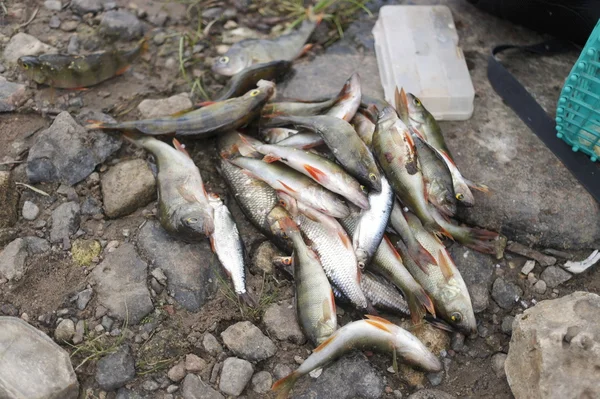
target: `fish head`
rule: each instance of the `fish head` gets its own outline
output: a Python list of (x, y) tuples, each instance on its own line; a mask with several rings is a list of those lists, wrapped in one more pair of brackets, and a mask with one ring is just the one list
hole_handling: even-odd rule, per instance
[(386, 327), (388, 328), (392, 336), (392, 345), (395, 349), (403, 362), (410, 364), (430, 372), (436, 372), (442, 370), (442, 365), (439, 359), (415, 336), (404, 329), (390, 322)]
[(453, 192), (436, 183), (432, 182), (430, 185), (430, 195), (433, 204), (434, 200), (438, 207), (442, 210), (445, 215), (452, 216), (456, 214), (457, 208), (456, 202), (459, 197), (455, 198)]
[(276, 206), (267, 214), (267, 222), (271, 231), (273, 235), (287, 241), (288, 237), (283, 226), (280, 221), (291, 217), (287, 210), (280, 206)]
[(175, 217), (177, 222), (178, 232), (183, 235), (190, 238), (203, 238), (211, 234), (214, 230), (214, 216), (212, 207), (205, 207), (198, 203), (187, 203), (175, 210)]
[(436, 305), (441, 317), (447, 321), (452, 327), (468, 335), (476, 333), (476, 321), (469, 294), (464, 284), (459, 284), (453, 277), (445, 286), (440, 295), (440, 301)]
[(225, 55), (223, 55), (215, 60), (212, 66), (212, 71), (218, 74), (226, 76), (232, 76), (242, 71), (251, 65), (251, 60), (249, 56), (243, 51), (234, 49), (230, 49)]
[[(252, 104), (263, 104), (267, 102), (275, 93), (275, 84), (269, 81), (264, 80), (260, 80), (257, 84), (257, 88), (251, 90), (244, 94), (243, 98), (251, 101)], [(252, 108), (252, 106), (249, 107)]]
[(43, 84), (47, 81), (47, 75), (45, 72), (45, 68), (44, 63), (40, 61), (38, 57), (34, 56), (23, 56), (18, 59), (18, 63), (19, 67), (23, 70), (29, 79), (35, 81), (36, 83)]
[(424, 106), (420, 100), (420, 99), (411, 93), (406, 94), (407, 99), (406, 104), (408, 111), (408, 115), (411, 121), (416, 123), (420, 125), (426, 123), (430, 114), (428, 110)]
[(474, 205), (475, 200), (473, 195), (470, 189), (465, 182), (459, 179), (454, 179), (457, 181), (453, 181), (454, 185), (455, 196), (456, 200), (464, 206), (471, 207)]
[(394, 108), (390, 106), (386, 106), (386, 107), (382, 109), (379, 113), (377, 117), (376, 130), (382, 131), (388, 129), (393, 126), (395, 122), (399, 120), (398, 116)]
[(218, 194), (214, 193), (208, 193), (207, 197), (208, 197), (209, 202), (213, 208), (215, 208), (223, 205), (223, 202), (221, 198)]

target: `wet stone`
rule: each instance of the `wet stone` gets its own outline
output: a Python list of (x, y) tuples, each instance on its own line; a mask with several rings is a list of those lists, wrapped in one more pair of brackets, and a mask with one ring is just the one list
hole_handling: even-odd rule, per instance
[(501, 307), (506, 310), (510, 310), (514, 307), (518, 300), (523, 294), (522, 289), (513, 283), (509, 282), (499, 276), (494, 282), (492, 290), (492, 296), (496, 303)]

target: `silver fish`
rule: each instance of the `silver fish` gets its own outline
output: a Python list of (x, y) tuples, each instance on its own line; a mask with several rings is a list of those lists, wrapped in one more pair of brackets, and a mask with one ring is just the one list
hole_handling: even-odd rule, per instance
[(361, 101), (361, 88), (360, 77), (357, 73), (353, 73), (345, 83), (341, 91), (337, 101), (329, 110), (326, 115), (333, 116), (345, 120), (347, 123), (351, 121), (360, 105)]

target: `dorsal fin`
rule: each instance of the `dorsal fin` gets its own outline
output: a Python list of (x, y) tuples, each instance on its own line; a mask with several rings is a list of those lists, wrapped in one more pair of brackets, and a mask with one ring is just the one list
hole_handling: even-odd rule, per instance
[(375, 321), (386, 324), (394, 325), (393, 323), (386, 319), (379, 316), (367, 314), (365, 316), (367, 319)]
[(384, 331), (387, 332), (392, 333), (391, 329), (386, 325), (380, 322), (373, 320), (365, 320), (365, 322), (374, 327)]
[(325, 172), (324, 172), (317, 168), (313, 166), (306, 164), (303, 165), (303, 166), (305, 170), (309, 173), (312, 178), (318, 182), (321, 182), (326, 175)]
[(448, 280), (453, 277), (454, 273), (452, 269), (452, 265), (448, 262), (450, 262), (448, 258), (449, 256), (445, 249), (446, 248), (443, 248), (439, 250), (439, 259), (438, 264), (440, 267), (442, 273), (446, 280)]

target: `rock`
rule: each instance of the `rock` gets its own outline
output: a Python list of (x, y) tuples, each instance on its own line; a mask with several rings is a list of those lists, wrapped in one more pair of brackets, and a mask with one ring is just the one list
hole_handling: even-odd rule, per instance
[(34, 203), (30, 201), (25, 201), (22, 210), (22, 215), (25, 220), (32, 221), (36, 219), (39, 214), (40, 211), (38, 206)]
[(148, 21), (152, 24), (160, 27), (164, 26), (169, 19), (169, 14), (164, 11), (159, 11), (158, 13), (152, 14), (152, 15), (148, 17)]
[(78, 203), (74, 202), (66, 202), (57, 207), (52, 213), (52, 227), (50, 233), (50, 241), (54, 243), (62, 242), (79, 229), (80, 219), (80, 207)]
[(540, 274), (540, 279), (544, 281), (549, 288), (554, 288), (567, 281), (571, 279), (572, 275), (566, 271), (559, 267), (555, 266), (549, 266)]
[(128, 320), (129, 325), (139, 323), (145, 316), (153, 310), (150, 294), (146, 285), (147, 273), (147, 265), (138, 256), (132, 243), (124, 243), (113, 252), (106, 255), (102, 263), (95, 267), (90, 276), (95, 283), (99, 302), (110, 310), (111, 314), (123, 320)]
[(492, 363), (492, 367), (497, 377), (502, 378), (505, 376), (505, 369), (504, 371), (507, 354), (503, 353), (497, 353), (493, 355), (491, 359)]
[(45, 239), (33, 236), (28, 236), (23, 238), (27, 244), (27, 248), (29, 255), (33, 255), (42, 254), (48, 252), (51, 248), (49, 242)]
[(17, 238), (5, 247), (0, 254), (0, 278), (4, 278), (10, 281), (18, 281), (23, 277), (26, 271), (26, 259), (28, 254), (27, 249), (27, 244), (25, 240), (20, 238)]
[(74, 55), (78, 54), (79, 50), (80, 44), (79, 38), (77, 34), (73, 34), (70, 38), (67, 47), (67, 53), (73, 55)]
[(534, 250), (517, 242), (514, 242), (507, 246), (507, 250), (514, 253), (536, 260), (540, 265), (544, 267), (554, 265), (556, 262), (556, 258), (549, 256)]
[(162, 269), (158, 268), (156, 268), (151, 271), (151, 275), (162, 285), (166, 285), (168, 280)]
[(71, 32), (76, 30), (78, 25), (79, 25), (79, 22), (74, 20), (65, 20), (67, 21), (63, 21), (60, 26), (60, 29), (66, 32)]
[(105, 316), (102, 317), (101, 324), (105, 331), (110, 331), (114, 323), (114, 320), (110, 318), (111, 317), (105, 315)]
[(197, 376), (192, 374), (188, 374), (183, 381), (182, 392), (183, 399), (224, 399), (223, 395), (218, 392), (205, 383)]
[(273, 369), (273, 376), (274, 376), (276, 380), (278, 380), (285, 377), (290, 374), (292, 370), (288, 365), (282, 364), (276, 364)]
[(193, 105), (187, 93), (182, 93), (163, 99), (144, 99), (138, 106), (138, 110), (144, 119), (149, 119), (171, 115), (178, 112), (191, 109)]
[(156, 198), (156, 182), (153, 174), (145, 161), (141, 159), (130, 159), (132, 160), (123, 161), (112, 167), (101, 177), (101, 182), (104, 206), (106, 215), (111, 218), (115, 218), (129, 214), (133, 212), (138, 208), (146, 205)]
[(259, 246), (254, 253), (252, 259), (252, 265), (260, 272), (264, 272), (269, 274), (273, 274), (274, 270), (274, 266), (272, 262), (273, 257), (282, 255), (281, 251), (280, 251), (269, 241), (263, 241)]
[(293, 397), (295, 399), (324, 398), (349, 399), (359, 398), (370, 399), (377, 399), (383, 396), (385, 383), (382, 377), (377, 370), (368, 360), (365, 355), (359, 352), (354, 352), (343, 357), (324, 370), (321, 376), (317, 380), (311, 379), (310, 383), (304, 391), (295, 387)]
[(585, 398), (600, 397), (600, 386), (598, 382), (598, 370), (600, 366), (600, 325), (598, 321), (600, 317), (600, 296), (586, 292), (575, 292), (567, 296), (553, 300), (544, 300), (516, 317), (505, 366), (506, 376), (515, 398)]
[(494, 271), (495, 259), (491, 256), (477, 252), (461, 245), (455, 244), (449, 249), (450, 253), (468, 288), (474, 312), (479, 313), (488, 308), (489, 301), (489, 289), (491, 285)]
[(174, 382), (178, 382), (182, 380), (186, 375), (185, 365), (183, 361), (178, 363), (174, 366), (168, 371), (167, 375), (170, 380)]
[(259, 371), (252, 377), (251, 384), (253, 391), (260, 394), (264, 394), (271, 390), (273, 382), (272, 377), (270, 373), (266, 371)]
[(60, 343), (70, 341), (75, 333), (75, 324), (72, 320), (68, 319), (63, 319), (58, 325), (54, 332), (54, 336), (56, 340)]
[(516, 303), (523, 294), (522, 289), (513, 283), (506, 281), (503, 277), (498, 277), (494, 282), (492, 289), (492, 296), (496, 303), (501, 307), (506, 310), (510, 310), (514, 307)]
[(145, 396), (143, 396), (136, 392), (125, 388), (120, 388), (117, 393), (117, 395), (115, 399), (149, 399)]
[(4, 60), (9, 63), (16, 63), (21, 56), (30, 55), (37, 55), (49, 53), (56, 53), (57, 49), (42, 42), (33, 36), (20, 32), (13, 36), (5, 47), (3, 55)]
[(450, 339), (447, 333), (440, 329), (434, 327), (430, 324), (426, 323), (416, 326), (412, 325), (410, 321), (406, 320), (399, 325), (409, 331), (423, 343), (430, 351), (436, 355), (440, 355), (443, 350), (447, 350), (450, 345)]
[(521, 270), (521, 273), (525, 275), (527, 275), (531, 272), (532, 272), (535, 266), (535, 261), (533, 260), (527, 260)]
[(45, 334), (23, 321), (14, 317), (0, 317), (0, 352), (2, 356), (0, 363), (0, 397), (10, 399), (22, 398), (77, 399), (79, 392), (79, 385), (71, 364), (69, 354), (54, 342)]
[(98, 200), (93, 197), (86, 197), (82, 204), (81, 205), (81, 213), (84, 215), (92, 215), (101, 214), (103, 213), (102, 209), (101, 204)]
[(85, 330), (85, 321), (83, 320), (79, 320), (76, 325), (75, 328), (75, 332), (72, 339), (73, 344), (77, 345), (83, 342), (84, 338)]
[(60, 18), (56, 15), (52, 15), (48, 23), (48, 26), (53, 29), (58, 29), (60, 26), (61, 22)]
[(505, 316), (502, 321), (501, 328), (503, 333), (507, 334), (511, 334), (512, 332), (512, 326), (514, 319), (514, 317), (509, 315), (510, 316)]
[(226, 395), (239, 396), (242, 392), (252, 377), (254, 370), (252, 364), (245, 360), (233, 357), (225, 359), (221, 373), (221, 376), (219, 386), (220, 391), (226, 394)]
[(95, 378), (100, 388), (106, 391), (111, 391), (123, 386), (128, 382), (135, 378), (135, 362), (128, 344), (120, 346), (117, 351), (101, 358), (98, 362), (97, 365)]
[(25, 85), (8, 81), (5, 77), (0, 76), (0, 113), (5, 112), (10, 112), (14, 111), (17, 107), (21, 105), (27, 100), (26, 95), (26, 87)]
[(217, 271), (219, 267), (218, 261), (212, 252), (207, 240), (195, 243), (186, 243), (171, 236), (163, 229), (157, 221), (148, 221), (140, 230), (138, 237), (138, 245), (144, 257), (162, 270), (167, 277), (168, 290), (179, 304), (189, 311), (197, 312), (217, 289)]
[(146, 380), (142, 385), (142, 389), (143, 389), (146, 391), (152, 392), (157, 390), (161, 387), (159, 385), (156, 381), (150, 380)]
[(17, 317), (19, 314), (19, 310), (14, 305), (10, 304), (4, 304), (0, 306), (0, 313), (4, 315), (9, 316)]
[(547, 285), (545, 281), (543, 280), (538, 280), (533, 286), (533, 290), (538, 294), (543, 294), (545, 293), (547, 289)]
[(47, 0), (45, 1), (44, 2), (44, 7), (49, 10), (54, 11), (61, 11), (62, 7), (62, 4), (60, 0)]
[(179, 386), (175, 385), (169, 385), (166, 390), (168, 394), (169, 393), (173, 393), (179, 390)]
[(194, 354), (187, 354), (185, 360), (185, 369), (189, 372), (198, 373), (204, 370), (207, 366), (207, 364), (205, 360), (201, 358)]
[(27, 175), (31, 183), (58, 181), (69, 185), (73, 185), (83, 180), (94, 171), (95, 167), (106, 160), (111, 154), (119, 149), (121, 145), (121, 140), (100, 131), (88, 131), (76, 123), (67, 111), (58, 114), (51, 126), (37, 135), (37, 139), (29, 152), (27, 163)]
[(277, 349), (273, 342), (260, 331), (260, 329), (248, 321), (242, 321), (230, 326), (220, 334), (224, 343), (235, 355), (250, 361), (260, 361), (268, 358), (274, 355)]
[(72, 0), (70, 6), (73, 11), (77, 14), (82, 15), (89, 13), (96, 13), (103, 10), (103, 0)]
[(210, 354), (214, 356), (215, 356), (223, 352), (223, 348), (217, 340), (215, 336), (209, 333), (206, 333), (203, 338), (203, 346), (206, 351)]
[(278, 339), (283, 341), (287, 340), (293, 343), (300, 345), (304, 344), (306, 339), (296, 319), (296, 310), (291, 301), (285, 301), (280, 304), (271, 304), (265, 311), (263, 318), (263, 322), (265, 325), (268, 333)]
[(17, 189), (10, 172), (4, 171), (0, 171), (0, 228), (12, 227), (16, 223), (18, 216), (17, 208), (19, 197)]
[(433, 389), (422, 389), (410, 395), (407, 399), (457, 399), (454, 396), (442, 391)]
[(438, 386), (442, 383), (444, 374), (443, 370), (439, 372), (435, 373), (427, 373), (426, 376), (432, 386)]
[(116, 38), (118, 39), (127, 41), (142, 37), (144, 33), (143, 25), (135, 15), (127, 11), (120, 10), (118, 11), (109, 11), (105, 13), (100, 23), (100, 33), (108, 37)]
[(99, 256), (102, 251), (101, 244), (95, 240), (91, 240), (77, 239), (73, 244), (71, 249), (72, 257), (75, 263), (80, 266), (88, 266)]

